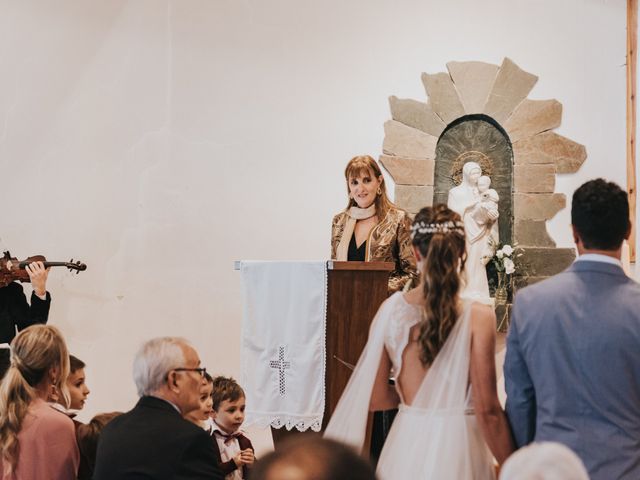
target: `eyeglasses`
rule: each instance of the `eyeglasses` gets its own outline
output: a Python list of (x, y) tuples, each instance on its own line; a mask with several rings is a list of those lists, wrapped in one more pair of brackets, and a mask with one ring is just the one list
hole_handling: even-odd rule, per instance
[(206, 374), (206, 370), (205, 366), (200, 368), (176, 368), (172, 370), (175, 371), (191, 371), (198, 372), (202, 378), (204, 378)]

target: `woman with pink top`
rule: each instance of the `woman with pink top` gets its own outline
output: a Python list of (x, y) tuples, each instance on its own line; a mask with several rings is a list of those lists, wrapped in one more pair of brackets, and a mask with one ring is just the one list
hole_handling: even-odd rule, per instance
[(77, 474), (79, 455), (73, 422), (69, 417), (50, 406), (46, 401), (54, 388), (62, 395), (60, 402), (68, 406), (69, 396), (66, 381), (69, 374), (69, 354), (63, 337), (55, 327), (46, 325), (34, 325), (20, 332), (11, 343), (10, 367), (0, 385), (0, 471), (2, 480), (74, 480)]

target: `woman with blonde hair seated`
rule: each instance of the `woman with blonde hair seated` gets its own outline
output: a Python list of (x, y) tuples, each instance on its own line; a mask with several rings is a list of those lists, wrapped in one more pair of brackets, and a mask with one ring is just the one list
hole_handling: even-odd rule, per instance
[(69, 417), (49, 405), (46, 401), (54, 388), (62, 395), (61, 402), (68, 406), (69, 396), (66, 381), (69, 374), (69, 354), (63, 337), (56, 327), (45, 325), (36, 325), (21, 331), (11, 343), (10, 367), (0, 385), (0, 465), (2, 469), (2, 480), (71, 480), (76, 478), (79, 461), (79, 455), (73, 422)]

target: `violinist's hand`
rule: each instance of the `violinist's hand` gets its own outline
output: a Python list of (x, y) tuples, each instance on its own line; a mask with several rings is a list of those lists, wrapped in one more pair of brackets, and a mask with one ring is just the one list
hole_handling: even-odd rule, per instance
[(25, 268), (27, 271), (32, 285), (35, 293), (39, 297), (44, 297), (46, 294), (46, 283), (49, 271), (49, 269), (45, 269), (44, 264), (38, 261), (39, 262), (33, 262), (27, 265)]

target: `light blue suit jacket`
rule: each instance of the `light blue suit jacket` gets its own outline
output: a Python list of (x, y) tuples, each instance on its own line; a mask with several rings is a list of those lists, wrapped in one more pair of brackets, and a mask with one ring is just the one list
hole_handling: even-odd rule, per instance
[(581, 457), (593, 480), (640, 479), (640, 285), (626, 276), (620, 266), (587, 260), (576, 262), (562, 273), (517, 292), (513, 308), (504, 368), (507, 397), (507, 413), (518, 447), (534, 441), (555, 441), (565, 444)]

